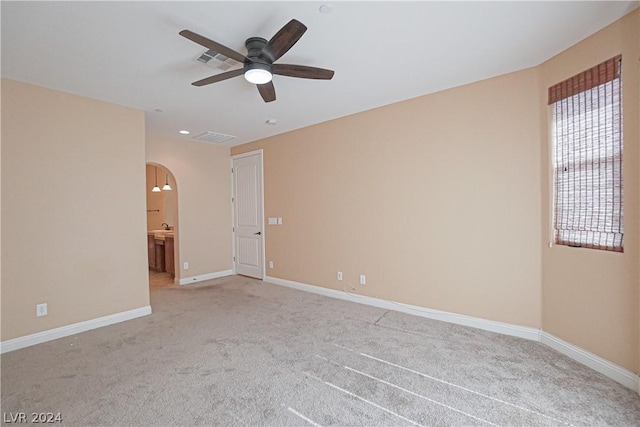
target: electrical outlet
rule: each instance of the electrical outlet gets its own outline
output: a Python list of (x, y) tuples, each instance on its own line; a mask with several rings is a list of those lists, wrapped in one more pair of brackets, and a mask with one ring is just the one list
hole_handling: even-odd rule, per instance
[(274, 264), (273, 261), (269, 261), (269, 268), (272, 269), (274, 268)]
[(365, 285), (366, 283), (366, 276), (364, 275), (360, 275), (360, 283), (361, 285)]
[(44, 316), (48, 314), (47, 302), (42, 304), (37, 304), (36, 309), (36, 313), (37, 317)]
[(343, 273), (340, 271), (338, 271), (337, 274), (337, 280), (342, 281), (343, 279)]
[(183, 264), (183, 268), (184, 270), (188, 270), (189, 268), (189, 262), (184, 262)]

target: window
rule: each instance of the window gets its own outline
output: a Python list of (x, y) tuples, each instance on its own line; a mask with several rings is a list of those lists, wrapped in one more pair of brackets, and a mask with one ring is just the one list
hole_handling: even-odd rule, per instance
[(623, 138), (622, 130), (621, 56), (617, 56), (569, 79), (549, 88), (549, 104), (552, 110), (554, 158), (554, 237), (556, 244), (623, 252), (623, 180), (622, 157)]

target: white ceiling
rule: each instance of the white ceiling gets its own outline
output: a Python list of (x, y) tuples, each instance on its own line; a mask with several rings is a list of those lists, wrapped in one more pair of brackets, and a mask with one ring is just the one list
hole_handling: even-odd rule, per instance
[[(240, 2), (182, 2), (15, 2), (1, 1), (1, 72), (4, 77), (145, 110), (148, 136), (188, 139), (207, 130), (237, 136), (225, 145), (235, 145), (407, 99), (537, 65), (638, 7), (638, 1), (504, 2), (323, 2)], [(213, 69), (192, 60), (205, 49), (177, 34), (186, 28), (245, 54), (244, 40), (252, 36), (270, 37), (293, 17), (309, 28), (297, 44), (277, 62), (315, 66), (336, 70), (332, 81), (320, 81), (274, 76), (277, 101), (264, 104), (256, 88), (241, 77), (198, 88), (189, 83), (217, 73)], [(321, 4), (330, 4), (332, 13), (319, 13)], [(271, 117), (279, 121), (274, 127), (264, 124)], [(191, 136), (178, 135), (180, 129), (191, 130)]]

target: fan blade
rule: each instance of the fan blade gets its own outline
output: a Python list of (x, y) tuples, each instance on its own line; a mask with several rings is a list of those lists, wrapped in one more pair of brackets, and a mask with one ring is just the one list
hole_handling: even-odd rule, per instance
[(218, 74), (192, 83), (192, 85), (197, 86), (202, 86), (210, 84), (232, 78), (243, 74), (243, 69), (241, 68), (239, 69), (233, 70)]
[(180, 35), (209, 49), (213, 50), (226, 56), (242, 63), (251, 62), (248, 58), (236, 51), (221, 44), (195, 33), (188, 30), (184, 30), (179, 32)]
[(301, 78), (329, 80), (334, 76), (334, 71), (326, 69), (307, 66), (286, 64), (272, 64), (272, 73), (285, 76)]
[(271, 62), (275, 61), (287, 52), (301, 37), (307, 29), (305, 25), (294, 19), (293, 19), (283, 27), (267, 42), (262, 51), (261, 55), (266, 57)]
[(268, 82), (270, 83), (256, 85), (260, 94), (265, 102), (271, 102), (276, 100), (275, 88), (273, 84), (273, 82)]

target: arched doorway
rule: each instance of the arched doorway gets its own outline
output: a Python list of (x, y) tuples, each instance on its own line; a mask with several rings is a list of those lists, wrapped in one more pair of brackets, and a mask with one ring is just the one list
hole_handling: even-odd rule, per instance
[(173, 286), (179, 282), (179, 269), (175, 266), (179, 266), (178, 223), (178, 209), (177, 184), (175, 178), (169, 169), (159, 164), (146, 163), (146, 195), (147, 217), (147, 239), (149, 278), (149, 288), (160, 288)]

